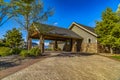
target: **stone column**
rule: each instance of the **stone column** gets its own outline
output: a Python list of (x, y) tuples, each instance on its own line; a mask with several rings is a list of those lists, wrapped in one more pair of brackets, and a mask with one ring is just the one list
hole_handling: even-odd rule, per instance
[(42, 54), (43, 52), (44, 54), (44, 38), (42, 34), (40, 37), (40, 39), (39, 46)]
[(54, 47), (54, 49), (55, 51), (58, 47), (57, 40), (55, 40)]
[(72, 52), (76, 52), (77, 51), (76, 47), (77, 49), (76, 44), (76, 40), (73, 39), (72, 42)]

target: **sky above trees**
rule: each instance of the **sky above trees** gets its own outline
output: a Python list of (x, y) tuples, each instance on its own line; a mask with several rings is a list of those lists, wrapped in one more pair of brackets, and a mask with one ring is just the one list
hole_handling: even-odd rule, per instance
[[(70, 24), (74, 21), (79, 23), (93, 27), (95, 27), (95, 21), (97, 20), (101, 20), (101, 15), (104, 10), (108, 7), (112, 8), (115, 12), (117, 8), (119, 3), (120, 3), (120, 0), (43, 0), (45, 10), (46, 10), (50, 7), (54, 8), (55, 13), (54, 14), (53, 16), (49, 18), (49, 20), (45, 23), (58, 26), (66, 28), (68, 28)], [(3, 35), (4, 35), (6, 31), (12, 29), (14, 27), (19, 27), (21, 26), (14, 21), (15, 20), (11, 20), (9, 21), (1, 27), (0, 28), (0, 37), (1, 39)], [(23, 35), (24, 39), (26, 35)], [(25, 34), (24, 31), (23, 34)]]

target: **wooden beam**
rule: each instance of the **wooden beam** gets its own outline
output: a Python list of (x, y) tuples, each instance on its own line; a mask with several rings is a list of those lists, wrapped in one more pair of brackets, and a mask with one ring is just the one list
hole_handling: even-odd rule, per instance
[(32, 38), (28, 38), (28, 49), (29, 51), (32, 47)]

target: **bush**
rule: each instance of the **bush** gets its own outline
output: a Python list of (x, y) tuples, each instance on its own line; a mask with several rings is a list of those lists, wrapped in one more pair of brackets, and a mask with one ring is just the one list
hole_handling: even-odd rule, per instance
[(47, 48), (44, 50), (51, 51), (53, 50), (51, 48)]
[(21, 51), (21, 49), (17, 48), (13, 48), (11, 53), (14, 54), (19, 54)]
[(23, 50), (20, 52), (20, 56), (24, 57), (28, 57), (29, 55), (28, 51), (27, 50)]
[(0, 47), (6, 46), (5, 45), (5, 43), (0, 42)]
[(55, 48), (55, 51), (61, 51), (61, 48), (57, 47), (59, 48)]
[(35, 47), (33, 48), (29, 51), (29, 55), (32, 56), (39, 56), (41, 54), (40, 51), (39, 47)]
[(0, 47), (0, 56), (7, 56), (13, 54), (11, 52), (11, 48), (7, 47)]

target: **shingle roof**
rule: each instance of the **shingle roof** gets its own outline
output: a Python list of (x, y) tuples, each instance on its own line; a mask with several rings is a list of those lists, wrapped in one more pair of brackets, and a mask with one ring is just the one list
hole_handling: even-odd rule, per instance
[[(51, 35), (61, 36), (65, 37), (74, 38), (81, 39), (83, 38), (74, 32), (68, 29), (63, 28), (51, 25), (44, 24), (38, 23), (34, 23), (34, 24), (40, 32), (42, 32), (48, 35), (50, 34)], [(41, 26), (41, 27), (40, 28), (40, 26)]]

